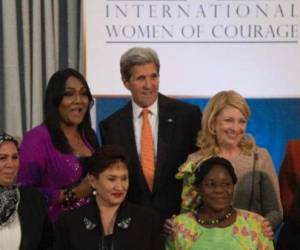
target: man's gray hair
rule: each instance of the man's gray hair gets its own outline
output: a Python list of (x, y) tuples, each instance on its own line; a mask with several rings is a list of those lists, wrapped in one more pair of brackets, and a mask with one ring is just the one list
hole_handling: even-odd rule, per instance
[(128, 81), (130, 79), (132, 72), (132, 68), (136, 65), (141, 65), (150, 63), (154, 63), (155, 64), (157, 69), (157, 73), (159, 74), (160, 68), (160, 64), (158, 56), (156, 52), (156, 51), (151, 48), (135, 47), (133, 47), (125, 52), (121, 57), (120, 62), (120, 70), (123, 83), (124, 82)]

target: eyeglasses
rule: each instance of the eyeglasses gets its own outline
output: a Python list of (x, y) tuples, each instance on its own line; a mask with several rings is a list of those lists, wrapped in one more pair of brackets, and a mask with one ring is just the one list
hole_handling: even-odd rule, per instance
[(18, 143), (16, 139), (12, 136), (6, 133), (1, 133), (0, 136), (0, 144), (6, 141), (11, 141), (17, 145), (18, 145)]

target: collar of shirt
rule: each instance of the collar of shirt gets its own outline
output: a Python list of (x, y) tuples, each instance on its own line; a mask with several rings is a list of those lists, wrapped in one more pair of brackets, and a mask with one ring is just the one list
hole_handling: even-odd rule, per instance
[[(142, 110), (144, 109), (139, 106), (132, 100), (133, 115), (133, 119), (136, 120), (140, 118)], [(156, 98), (156, 100), (151, 106), (147, 107), (151, 114), (155, 116), (157, 116), (158, 112), (158, 101)]]

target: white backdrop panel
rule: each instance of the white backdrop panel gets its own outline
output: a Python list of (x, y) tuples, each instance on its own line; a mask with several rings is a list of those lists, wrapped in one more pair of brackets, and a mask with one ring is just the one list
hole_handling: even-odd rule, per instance
[(158, 52), (161, 62), (161, 92), (169, 95), (186, 96), (210, 96), (223, 89), (234, 89), (247, 97), (300, 97), (300, 46), (299, 42), (300, 0), (160, 0), (84, 0), (87, 65), (87, 79), (94, 95), (121, 95), (128, 94), (121, 81), (119, 70), (119, 58), (129, 48), (135, 46), (152, 47)]

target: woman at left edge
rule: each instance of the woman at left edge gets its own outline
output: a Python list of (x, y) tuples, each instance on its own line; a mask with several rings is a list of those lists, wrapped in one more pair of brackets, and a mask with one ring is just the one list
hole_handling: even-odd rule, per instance
[(91, 126), (90, 109), (93, 104), (93, 99), (87, 83), (85, 79), (80, 73), (73, 69), (69, 68), (55, 72), (50, 79), (46, 89), (44, 108), (44, 122), (26, 133), (22, 142), (20, 149), (20, 159), (21, 165), (17, 180), (21, 185), (37, 187), (43, 193), (47, 200), (49, 208), (48, 212), (51, 219), (54, 223), (62, 211), (78, 207), (88, 202), (88, 197), (91, 193), (91, 188), (86, 177), (86, 171), (84, 168), (84, 158), (90, 156), (98, 146), (96, 135)]
[(53, 237), (52, 225), (47, 214), (47, 207), (44, 197), (35, 189), (31, 187), (20, 187), (16, 185), (15, 180), (19, 167), (19, 153), (17, 140), (12, 136), (2, 132), (0, 135), (0, 250), (46, 250), (51, 249), (52, 245)]

